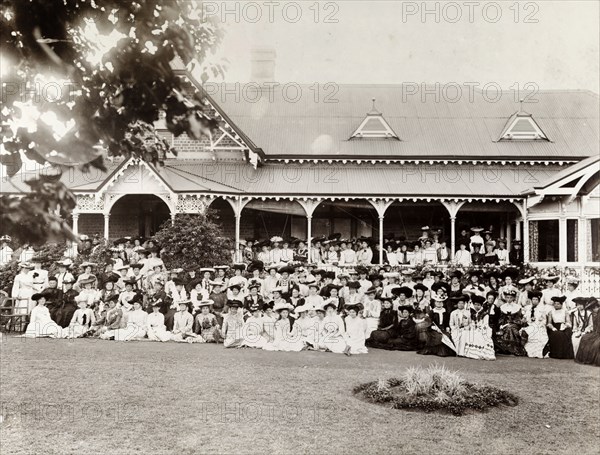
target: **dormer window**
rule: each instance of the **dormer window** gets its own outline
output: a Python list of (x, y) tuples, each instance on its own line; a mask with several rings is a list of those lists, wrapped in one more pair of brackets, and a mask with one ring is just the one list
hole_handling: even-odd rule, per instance
[(375, 99), (373, 99), (372, 111), (368, 112), (358, 128), (354, 132), (349, 139), (392, 139), (399, 140), (399, 138), (384, 118), (382, 113), (375, 108)]
[(509, 119), (498, 141), (531, 141), (540, 140), (549, 141), (547, 136), (530, 114), (521, 110), (520, 111), (512, 115)]

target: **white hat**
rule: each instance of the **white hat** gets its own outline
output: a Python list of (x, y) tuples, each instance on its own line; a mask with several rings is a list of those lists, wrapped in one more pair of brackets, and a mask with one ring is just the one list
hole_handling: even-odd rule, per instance
[(278, 311), (286, 309), (290, 311), (294, 309), (294, 308), (290, 303), (283, 301), (282, 302), (278, 302), (274, 307), (273, 309), (274, 311)]
[(309, 311), (314, 309), (314, 306), (311, 304), (306, 304), (306, 303), (302, 305), (297, 307), (296, 307), (294, 311), (297, 313), (300, 313)]

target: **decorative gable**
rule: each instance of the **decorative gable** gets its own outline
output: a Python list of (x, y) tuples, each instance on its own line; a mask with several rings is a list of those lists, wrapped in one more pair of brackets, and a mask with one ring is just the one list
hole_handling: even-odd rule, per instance
[(523, 111), (519, 111), (511, 116), (505, 126), (498, 140), (499, 141), (531, 141), (540, 140), (549, 141), (549, 139), (534, 119), (532, 115)]
[(358, 127), (351, 136), (350, 139), (388, 139), (400, 140), (399, 138), (388, 123), (384, 118), (382, 113), (375, 108), (375, 99), (372, 99), (373, 105), (371, 111), (366, 114), (366, 116)]

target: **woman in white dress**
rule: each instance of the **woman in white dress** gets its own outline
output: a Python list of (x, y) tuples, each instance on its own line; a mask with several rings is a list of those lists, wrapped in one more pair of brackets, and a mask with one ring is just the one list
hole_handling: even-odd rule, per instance
[(149, 340), (155, 341), (166, 342), (171, 340), (172, 334), (166, 330), (164, 315), (159, 311), (162, 305), (162, 301), (157, 301), (153, 303), (152, 308), (153, 312), (148, 315), (147, 320), (147, 336)]
[(344, 352), (346, 355), (357, 354), (365, 354), (369, 352), (365, 345), (367, 328), (367, 324), (365, 319), (359, 317), (358, 314), (361, 308), (361, 305), (352, 305), (350, 306), (346, 306), (346, 310), (348, 314), (345, 319), (346, 340), (347, 346)]
[(51, 319), (49, 310), (46, 306), (46, 294), (42, 293), (36, 293), (31, 296), (31, 300), (37, 302), (37, 305), (33, 309), (30, 316), (30, 321), (26, 329), (24, 336), (34, 338), (41, 337), (64, 338), (67, 336), (68, 331), (57, 324)]
[(468, 333), (471, 320), (469, 311), (465, 309), (467, 299), (466, 295), (463, 295), (451, 298), (451, 302), (458, 308), (450, 313), (450, 328), (452, 340), (456, 348), (456, 355), (465, 357), (465, 349), (469, 335)]
[(142, 305), (143, 295), (138, 292), (130, 302), (133, 306), (132, 311), (125, 312), (125, 317), (126, 327), (114, 331), (114, 337), (115, 341), (129, 341), (142, 339), (146, 337), (148, 322), (148, 313), (142, 310)]
[(268, 342), (268, 339), (265, 332), (264, 321), (262, 315), (262, 303), (258, 301), (250, 304), (246, 309), (252, 314), (246, 320), (242, 327), (242, 342), (241, 346), (244, 347), (256, 348), (261, 349), (265, 347)]
[(318, 325), (316, 320), (317, 319), (309, 316), (309, 312), (313, 311), (313, 306), (309, 304), (305, 304), (295, 308), (295, 313), (299, 316), (295, 323), (300, 331), (303, 342), (310, 348), (315, 348), (318, 344)]
[(15, 276), (11, 292), (11, 296), (15, 301), (15, 309), (18, 314), (22, 314), (24, 315), (29, 314), (32, 303), (31, 297), (34, 293), (33, 288), (33, 278), (29, 272), (34, 268), (29, 262), (20, 262), (18, 265), (19, 269), (19, 273)]
[(78, 308), (73, 315), (68, 328), (68, 338), (79, 338), (84, 336), (89, 331), (91, 327), (96, 321), (94, 312), (89, 308), (87, 306), (87, 300), (85, 297), (81, 298), (78, 296), (74, 298)]
[(242, 329), (244, 322), (242, 313), (239, 309), (243, 306), (240, 300), (235, 299), (233, 300), (228, 300), (227, 303), (229, 310), (223, 317), (222, 331), (224, 339), (224, 348), (232, 348), (241, 347), (243, 342), (242, 333)]
[(274, 307), (274, 311), (279, 313), (279, 320), (275, 323), (274, 334), (274, 338), (272, 342), (266, 344), (263, 348), (264, 350), (273, 351), (293, 351), (297, 352), (303, 350), (306, 346), (302, 340), (300, 329), (296, 325), (292, 325), (289, 315), (291, 310), (293, 310), (293, 306), (286, 302), (278, 302)]
[(366, 319), (367, 325), (367, 329), (366, 338), (369, 338), (372, 331), (377, 330), (379, 323), (379, 319), (381, 311), (381, 302), (375, 298), (376, 288), (372, 286), (365, 293), (364, 304), (364, 308), (362, 311), (362, 316)]
[(454, 262), (459, 266), (467, 267), (471, 265), (472, 260), (471, 259), (471, 251), (467, 250), (467, 246), (465, 242), (461, 242), (459, 245), (459, 250), (455, 254), (454, 258)]
[(343, 353), (346, 351), (347, 347), (345, 331), (345, 325), (343, 319), (337, 314), (335, 302), (326, 302), (323, 308), (325, 309), (326, 313), (324, 318), (321, 322), (322, 326), (320, 330), (320, 335), (319, 348), (336, 353)]
[(471, 320), (468, 329), (468, 335), (464, 353), (465, 357), (481, 360), (496, 360), (492, 334), (492, 330), (489, 324), (489, 312), (483, 309), (483, 304), (486, 299), (482, 296), (473, 295), (471, 298), (473, 308), (471, 310)]
[(523, 337), (527, 340), (524, 346), (528, 357), (535, 358), (544, 358), (548, 356), (543, 352), (548, 342), (548, 337), (546, 325), (547, 323), (547, 315), (548, 311), (545, 305), (541, 304), (542, 293), (537, 291), (527, 291), (527, 297), (530, 304), (526, 305), (523, 310), (525, 321), (528, 325), (522, 329)]

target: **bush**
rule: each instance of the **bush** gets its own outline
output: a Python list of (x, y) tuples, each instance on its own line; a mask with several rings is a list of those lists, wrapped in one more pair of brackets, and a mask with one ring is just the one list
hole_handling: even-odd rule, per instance
[(353, 391), (354, 395), (359, 395), (370, 402), (380, 404), (387, 404), (396, 409), (413, 409), (428, 412), (438, 411), (451, 413), (455, 415), (462, 415), (469, 410), (483, 411), (491, 407), (497, 407), (503, 405), (515, 407), (518, 403), (518, 397), (504, 390), (488, 386), (480, 386), (468, 382), (457, 373), (449, 370), (442, 366), (431, 366), (426, 369), (420, 367), (407, 369), (401, 378), (381, 379), (357, 386)]
[(200, 267), (211, 267), (215, 265), (232, 263), (230, 252), (232, 245), (230, 240), (221, 236), (221, 227), (215, 223), (211, 214), (180, 214), (176, 215), (174, 224), (167, 220), (153, 238), (161, 246), (161, 257), (167, 269), (180, 268), (187, 270), (196, 269)]

